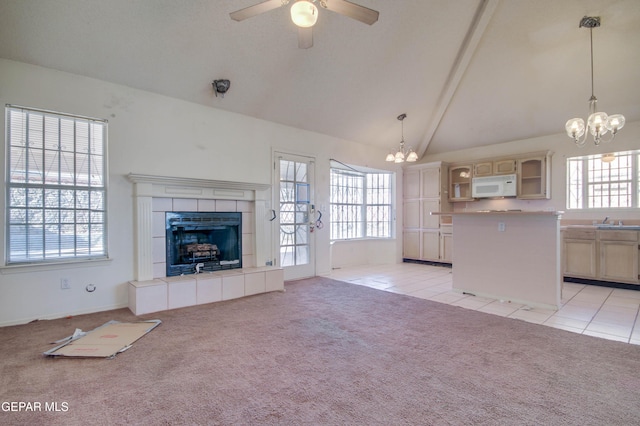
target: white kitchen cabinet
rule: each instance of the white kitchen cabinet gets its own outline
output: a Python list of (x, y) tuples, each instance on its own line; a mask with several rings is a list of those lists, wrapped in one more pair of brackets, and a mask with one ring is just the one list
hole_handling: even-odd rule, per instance
[(404, 199), (419, 199), (421, 191), (420, 184), (420, 170), (405, 170), (403, 174), (403, 195)]
[(486, 161), (482, 162), (476, 163), (474, 165), (474, 171), (473, 175), (476, 177), (489, 176), (493, 175), (493, 162), (491, 161)]
[(550, 180), (552, 151), (538, 151), (503, 157), (479, 159), (467, 162), (453, 163), (449, 165), (449, 202), (476, 201), (472, 196), (472, 182), (474, 177), (481, 177), (513, 174), (517, 175), (517, 199), (551, 199)]
[(442, 191), (441, 180), (441, 167), (429, 167), (420, 169), (421, 198), (426, 199), (439, 199)]
[(442, 216), (430, 214), (433, 212), (451, 212), (451, 206), (448, 200), (448, 169), (446, 164), (441, 162), (422, 164), (406, 166), (403, 176), (404, 185), (403, 204), (403, 259), (445, 262), (441, 247), (440, 227), (446, 219)]
[(498, 160), (488, 160), (482, 161), (475, 163), (473, 168), (474, 172), (472, 176), (477, 177), (508, 174), (516, 174), (517, 169), (516, 166), (516, 159), (500, 159)]
[(434, 229), (438, 229), (440, 226), (440, 216), (436, 215), (432, 215), (431, 212), (439, 212), (441, 207), (441, 201), (438, 199), (425, 199), (421, 201), (421, 228)]
[(408, 200), (404, 201), (403, 206), (403, 227), (408, 228), (415, 229), (420, 228), (421, 218), (421, 200), (417, 199), (412, 200)]
[(516, 174), (517, 172), (516, 160), (512, 159), (505, 159), (501, 160), (496, 160), (493, 164), (494, 174), (498, 175), (505, 174)]
[(548, 164), (550, 161), (550, 154), (526, 158), (521, 158), (517, 160), (517, 177), (518, 181), (517, 190), (517, 198), (522, 199), (550, 199), (550, 188), (548, 176)]
[(471, 201), (473, 200), (472, 195), (472, 189), (471, 185), (473, 174), (473, 167), (470, 165), (458, 165), (460, 166), (450, 167), (449, 172), (449, 182), (450, 186), (449, 191), (449, 202)]
[(633, 231), (599, 230), (598, 235), (600, 261), (599, 266), (599, 277), (603, 280), (636, 284), (640, 282), (638, 263), (640, 248), (638, 244), (638, 231)]
[(451, 231), (451, 226), (447, 227), (446, 226), (441, 228), (440, 237), (440, 254), (442, 262), (450, 263), (452, 262), (453, 240), (453, 235)]
[(432, 260), (441, 261), (440, 250), (440, 233), (438, 229), (430, 229), (421, 231), (421, 260)]
[(570, 277), (593, 279), (597, 279), (597, 254), (596, 233), (595, 229), (571, 229), (563, 231), (563, 245), (562, 249), (563, 263), (563, 274)]
[(421, 258), (420, 230), (405, 230), (403, 233), (403, 258), (416, 260)]
[(587, 227), (583, 228), (570, 228), (563, 231), (563, 276), (579, 278), (634, 284), (640, 284), (639, 266), (640, 258), (640, 236), (638, 231), (630, 230), (598, 230), (594, 228)]

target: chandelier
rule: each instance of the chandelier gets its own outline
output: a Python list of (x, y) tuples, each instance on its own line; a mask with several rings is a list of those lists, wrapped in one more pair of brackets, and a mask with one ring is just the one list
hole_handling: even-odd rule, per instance
[[(585, 144), (587, 137), (587, 130), (593, 137), (595, 145), (599, 145), (601, 141), (608, 142), (614, 139), (618, 131), (623, 128), (625, 121), (624, 115), (616, 114), (608, 116), (605, 112), (597, 112), (597, 99), (594, 94), (593, 59), (593, 43), (592, 30), (596, 27), (600, 27), (600, 17), (588, 17), (586, 16), (581, 19), (579, 27), (584, 27), (589, 28), (590, 33), (591, 53), (591, 84), (592, 94), (589, 100), (590, 108), (590, 114), (587, 121), (587, 128), (585, 128), (585, 121), (580, 118), (574, 118), (566, 122), (565, 128), (568, 136), (572, 138), (577, 146), (581, 147)], [(610, 131), (611, 137), (606, 140), (602, 137)]]
[(414, 162), (418, 160), (418, 156), (414, 150), (410, 147), (405, 152), (405, 146), (403, 131), (403, 121), (407, 115), (403, 113), (396, 118), (401, 121), (402, 127), (401, 139), (400, 144), (399, 150), (395, 153), (389, 153), (386, 157), (386, 161), (389, 162), (401, 163), (405, 161), (410, 162)]

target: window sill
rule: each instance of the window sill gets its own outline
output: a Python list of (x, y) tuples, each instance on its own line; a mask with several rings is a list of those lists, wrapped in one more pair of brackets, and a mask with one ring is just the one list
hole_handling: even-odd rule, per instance
[(395, 241), (395, 238), (389, 237), (365, 237), (363, 238), (341, 239), (331, 240), (330, 242), (331, 244), (335, 243), (348, 242), (371, 241)]
[(99, 259), (89, 259), (58, 262), (44, 263), (34, 263), (0, 266), (0, 274), (4, 275), (21, 273), (25, 273), (46, 271), (67, 269), (74, 268), (94, 267), (101, 266), (112, 262), (113, 258), (101, 258)]

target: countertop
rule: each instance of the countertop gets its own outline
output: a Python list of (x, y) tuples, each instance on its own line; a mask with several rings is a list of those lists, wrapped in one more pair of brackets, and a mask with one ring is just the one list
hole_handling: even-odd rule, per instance
[(622, 231), (626, 230), (631, 231), (640, 231), (640, 225), (620, 225), (600, 224), (595, 225), (567, 225), (561, 226), (561, 230), (564, 229), (576, 229), (599, 230), (609, 230)]
[(538, 211), (516, 210), (480, 210), (478, 211), (452, 212), (430, 212), (431, 215), (461, 216), (468, 215), (526, 215), (549, 216), (559, 216), (565, 213), (562, 211)]

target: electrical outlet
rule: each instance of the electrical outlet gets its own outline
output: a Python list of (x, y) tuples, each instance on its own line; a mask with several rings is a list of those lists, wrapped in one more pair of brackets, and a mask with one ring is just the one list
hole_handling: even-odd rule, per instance
[(501, 232), (505, 232), (506, 228), (506, 226), (504, 222), (499, 222), (498, 225), (498, 231)]
[(60, 282), (62, 291), (63, 290), (67, 290), (72, 288), (71, 287), (68, 278), (61, 278)]

